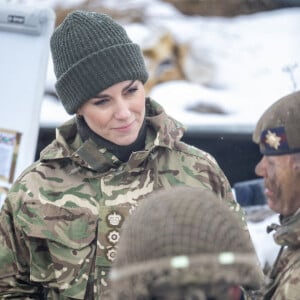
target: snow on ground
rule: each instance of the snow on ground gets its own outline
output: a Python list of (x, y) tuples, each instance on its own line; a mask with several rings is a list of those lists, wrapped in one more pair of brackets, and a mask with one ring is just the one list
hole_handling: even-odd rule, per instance
[(273, 238), (273, 233), (266, 233), (266, 227), (272, 223), (278, 223), (278, 216), (274, 215), (273, 217), (270, 217), (263, 221), (258, 223), (248, 222), (248, 228), (260, 263), (263, 268), (267, 266), (271, 266), (274, 262), (279, 252), (280, 246), (276, 244)]
[[(150, 38), (154, 28), (163, 28), (169, 30), (178, 41), (189, 44), (191, 50), (186, 60), (188, 80), (165, 82), (155, 86), (150, 92), (150, 96), (162, 104), (168, 113), (186, 125), (190, 130), (209, 131), (222, 131), (251, 133), (258, 118), (269, 105), (281, 97), (298, 89), (300, 85), (300, 41), (298, 37), (298, 31), (300, 20), (300, 8), (291, 8), (236, 17), (230, 19), (221, 17), (184, 16), (169, 6), (165, 7), (165, 17), (158, 18), (156, 12), (160, 2), (155, 0), (155, 5), (147, 6), (152, 11), (144, 25), (138, 24), (131, 24), (125, 25), (128, 32), (132, 39), (142, 45)], [(49, 106), (63, 112), (63, 107), (54, 101), (50, 104), (45, 101), (42, 108), (41, 121), (43, 127), (49, 124), (58, 124), (68, 118), (67, 114), (61, 112), (52, 116), (48, 112)], [(225, 114), (202, 114), (193, 112), (188, 109), (199, 103), (219, 107)], [(50, 61), (48, 74), (47, 87), (53, 89), (55, 79)], [(209, 68), (210, 78), (202, 78), (200, 70)], [(144, 1), (128, 1), (127, 5), (133, 3), (142, 5)], [(114, 5), (115, 1), (110, 1), (110, 6)]]
[[(279, 225), (279, 218), (278, 214), (274, 213), (268, 213), (265, 217), (258, 221), (253, 221), (255, 220), (248, 219), (248, 228), (260, 263), (262, 268), (266, 269), (271, 266), (272, 266), (279, 252), (280, 246), (276, 244), (273, 238), (274, 232), (268, 233), (267, 234), (266, 227), (274, 223)], [(258, 213), (262, 213), (267, 210), (265, 206), (257, 206), (253, 208), (245, 208), (246, 212), (248, 210), (255, 209)]]
[[(178, 21), (174, 19), (162, 19), (156, 23), (167, 27), (179, 39), (190, 42), (193, 48), (192, 55), (189, 59), (194, 68), (189, 70), (191, 74), (189, 82), (168, 82), (155, 87), (150, 95), (161, 102), (166, 108), (168, 112), (191, 128), (197, 127), (198, 130), (215, 130), (216, 127), (236, 131), (242, 130), (251, 132), (257, 120), (264, 110), (273, 102), (284, 95), (300, 88), (300, 41), (297, 37), (297, 28), (300, 24), (300, 9), (293, 8), (255, 14), (248, 16), (240, 16), (229, 20), (224, 18), (206, 18), (200, 17), (182, 18)], [(224, 109), (229, 114), (223, 115), (201, 115), (186, 110), (188, 106), (198, 102), (208, 102)], [(211, 80), (206, 86), (197, 83), (195, 76), (200, 65), (210, 65), (213, 73)]]

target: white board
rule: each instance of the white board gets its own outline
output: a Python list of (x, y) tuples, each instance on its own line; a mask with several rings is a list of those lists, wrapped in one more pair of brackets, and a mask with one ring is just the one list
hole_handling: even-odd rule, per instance
[[(49, 41), (55, 25), (55, 13), (51, 8), (41, 7), (33, 7), (20, 4), (19, 5), (3, 4), (0, 7), (0, 129), (16, 131), (21, 133), (21, 137), (15, 169), (14, 176), (14, 180), (28, 166), (34, 161), (39, 128), (40, 114), (45, 85), (49, 55), (50, 55)], [(1, 182), (2, 186), (6, 184)]]
[[(50, 49), (49, 41), (55, 25), (55, 13), (51, 8), (26, 6), (21, 4), (17, 5), (13, 4), (0, 4), (0, 135), (2, 134), (0, 153), (0, 169), (3, 173), (8, 169), (7, 165), (11, 164), (13, 172), (13, 176), (0, 176), (0, 208), (5, 198), (6, 192), (14, 181), (26, 167), (33, 163), (36, 151), (39, 128), (41, 105), (44, 92)], [(6, 132), (18, 132), (21, 136), (19, 145), (17, 152), (11, 153), (9, 146), (5, 145)], [(17, 155), (13, 165), (10, 160), (16, 153)]]

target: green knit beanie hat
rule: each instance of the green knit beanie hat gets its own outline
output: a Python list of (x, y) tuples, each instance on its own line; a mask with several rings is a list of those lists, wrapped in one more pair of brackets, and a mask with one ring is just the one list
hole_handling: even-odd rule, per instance
[(66, 110), (69, 114), (73, 114), (89, 99), (93, 97), (98, 93), (119, 82), (130, 80), (139, 80), (144, 83), (148, 80), (148, 75), (142, 53), (140, 47), (131, 41), (124, 28), (107, 15), (99, 13), (76, 10), (67, 15), (63, 22), (57, 27), (52, 36), (50, 41), (52, 58), (57, 81), (55, 85), (56, 91)]

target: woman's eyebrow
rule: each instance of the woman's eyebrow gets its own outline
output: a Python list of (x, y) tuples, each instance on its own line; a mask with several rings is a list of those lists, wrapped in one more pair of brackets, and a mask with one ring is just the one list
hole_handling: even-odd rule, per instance
[[(134, 84), (136, 80), (132, 80), (129, 84), (122, 89), (122, 93), (123, 92), (129, 88)], [(95, 96), (95, 98), (102, 98), (109, 97), (109, 94), (105, 94), (100, 92), (100, 93)]]
[(124, 87), (122, 91), (124, 91), (128, 89), (129, 88), (134, 84), (135, 80), (132, 80), (128, 85)]

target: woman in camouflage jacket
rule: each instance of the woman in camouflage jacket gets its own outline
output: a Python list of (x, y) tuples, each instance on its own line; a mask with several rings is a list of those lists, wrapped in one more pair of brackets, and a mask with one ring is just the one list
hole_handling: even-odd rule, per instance
[(145, 96), (143, 83), (147, 80), (147, 74), (139, 47), (130, 41), (124, 29), (106, 15), (81, 11), (75, 11), (67, 16), (65, 20), (55, 31), (51, 39), (51, 48), (57, 80), (56, 89), (61, 100), (68, 113), (78, 115), (57, 129), (56, 139), (42, 151), (40, 159), (27, 169), (16, 181), (9, 192), (0, 216), (0, 299), (103, 299), (109, 287), (106, 280), (111, 263), (114, 258), (122, 224), (127, 215), (131, 213), (142, 199), (154, 190), (171, 188), (177, 185), (197, 186), (214, 191), (219, 199), (227, 203), (240, 217), (242, 227), (246, 228), (242, 211), (233, 198), (228, 181), (216, 162), (210, 155), (180, 141), (183, 134), (182, 126), (166, 114), (158, 104)]

